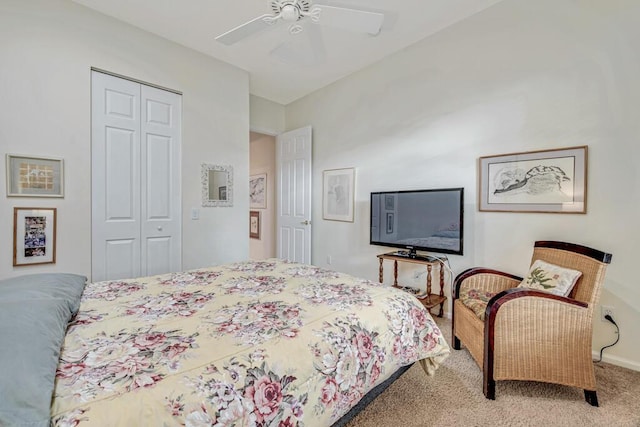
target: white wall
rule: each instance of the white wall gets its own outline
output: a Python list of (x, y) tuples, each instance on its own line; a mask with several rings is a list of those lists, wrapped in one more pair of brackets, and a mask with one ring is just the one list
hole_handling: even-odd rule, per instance
[[(391, 249), (369, 245), (369, 195), (370, 191), (448, 187), (465, 187), (465, 256), (448, 256), (455, 273), (479, 264), (521, 274), (525, 274), (535, 240), (555, 239), (579, 243), (613, 253), (601, 302), (615, 307), (615, 317), (622, 330), (620, 343), (605, 352), (608, 360), (640, 370), (640, 346), (635, 329), (640, 320), (640, 292), (636, 269), (639, 235), (640, 199), (638, 171), (640, 123), (640, 3), (635, 0), (537, 0), (507, 0), (416, 44), (395, 55), (285, 107), (288, 130), (311, 124), (314, 130), (314, 167), (313, 264), (324, 265), (330, 254), (333, 268), (377, 280), (378, 267), (375, 255)], [(588, 186), (588, 214), (580, 215), (478, 212), (477, 206), (477, 161), (479, 156), (573, 146), (589, 145)], [(322, 170), (344, 167), (356, 167), (356, 219), (353, 223), (322, 221)], [(595, 319), (594, 350), (615, 340), (613, 326)], [(423, 283), (410, 272), (403, 275), (414, 284)], [(392, 268), (388, 265), (386, 271), (387, 281)]]
[(251, 94), (250, 99), (250, 120), (251, 130), (257, 132), (269, 135), (274, 135), (282, 133), (286, 130), (285, 123), (285, 106), (266, 99)]
[[(58, 199), (0, 198), (0, 277), (47, 271), (64, 271), (90, 275), (90, 205), (90, 117), (90, 67), (95, 67), (180, 91), (183, 95), (182, 156), (183, 268), (187, 269), (248, 258), (248, 232), (249, 84), (246, 72), (85, 8), (67, 0), (1, 0), (0, 12), (0, 154), (11, 153), (62, 157), (65, 161), (65, 198)], [(12, 214), (15, 206), (58, 207), (57, 263), (53, 265), (13, 268), (12, 263)], [(201, 208), (201, 189), (200, 166), (202, 162), (234, 165), (234, 208)], [(200, 208), (200, 220), (190, 220), (191, 207)], [(5, 188), (5, 173), (0, 173), (0, 188)]]
[(275, 187), (276, 174), (275, 157), (276, 153), (275, 140), (274, 136), (251, 132), (250, 135), (250, 175), (256, 175), (265, 173), (267, 177), (266, 188), (266, 209), (254, 209), (260, 213), (261, 221), (260, 239), (250, 239), (249, 246), (249, 253), (250, 259), (262, 259), (271, 258), (276, 256), (276, 239), (275, 235), (276, 221), (276, 206)]

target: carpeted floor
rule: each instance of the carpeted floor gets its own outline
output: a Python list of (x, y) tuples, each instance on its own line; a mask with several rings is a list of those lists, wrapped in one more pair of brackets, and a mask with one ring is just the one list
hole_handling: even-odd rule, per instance
[[(349, 423), (347, 427), (424, 426), (575, 426), (640, 427), (640, 372), (630, 370), (604, 363), (595, 364), (600, 407), (592, 407), (585, 402), (582, 390), (557, 385), (532, 382), (509, 381), (497, 382), (495, 401), (485, 399), (482, 392), (482, 373), (465, 349), (459, 351), (453, 350), (451, 355), (437, 371), (433, 377), (427, 377), (417, 363)], [(437, 319), (448, 342), (450, 335), (450, 320)]]

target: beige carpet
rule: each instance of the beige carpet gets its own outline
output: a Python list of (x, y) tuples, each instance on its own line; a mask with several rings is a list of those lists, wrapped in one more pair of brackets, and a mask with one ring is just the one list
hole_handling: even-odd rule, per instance
[[(604, 363), (595, 364), (600, 407), (592, 407), (585, 402), (582, 390), (552, 384), (512, 381), (496, 382), (496, 401), (486, 400), (482, 392), (482, 373), (465, 349), (457, 351), (452, 349), (452, 354), (436, 372), (433, 377), (427, 377), (417, 363), (349, 423), (347, 427), (422, 426), (574, 426), (640, 427), (640, 372), (630, 370)], [(450, 342), (450, 321), (437, 319), (445, 336)]]

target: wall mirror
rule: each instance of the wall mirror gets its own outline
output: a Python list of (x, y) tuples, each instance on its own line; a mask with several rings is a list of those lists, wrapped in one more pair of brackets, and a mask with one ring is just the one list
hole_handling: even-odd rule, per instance
[(233, 206), (233, 170), (232, 166), (222, 165), (202, 164), (202, 168), (201, 172), (202, 178), (202, 206), (209, 207), (229, 207)]

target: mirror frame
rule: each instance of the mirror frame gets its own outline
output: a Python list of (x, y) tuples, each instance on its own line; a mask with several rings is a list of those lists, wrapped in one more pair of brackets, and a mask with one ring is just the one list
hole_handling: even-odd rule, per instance
[[(207, 207), (233, 207), (233, 167), (229, 165), (217, 165), (202, 163), (201, 168), (202, 194), (202, 206)], [(227, 181), (227, 200), (211, 199), (209, 197), (209, 171), (217, 171), (226, 173)]]

